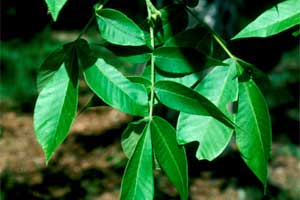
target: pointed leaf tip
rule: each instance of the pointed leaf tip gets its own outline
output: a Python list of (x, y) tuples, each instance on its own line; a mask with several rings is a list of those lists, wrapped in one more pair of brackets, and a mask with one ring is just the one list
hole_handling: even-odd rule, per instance
[(67, 0), (45, 0), (46, 4), (47, 4), (48, 8), (53, 20), (56, 21), (61, 10), (65, 4), (66, 4)]

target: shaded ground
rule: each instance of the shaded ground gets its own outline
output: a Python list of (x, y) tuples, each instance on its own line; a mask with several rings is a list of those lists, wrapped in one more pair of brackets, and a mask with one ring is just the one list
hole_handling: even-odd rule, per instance
[[(119, 139), (125, 123), (132, 119), (124, 114), (110, 108), (103, 107), (86, 111), (77, 118), (67, 139), (55, 154), (47, 167), (44, 163), (43, 153), (34, 137), (32, 115), (13, 112), (2, 113), (0, 119), (1, 134), (0, 143), (0, 164), (1, 192), (2, 199), (96, 199), (103, 200), (118, 199), (122, 174), (127, 160), (121, 149)], [(198, 200), (205, 199), (229, 200), (242, 199), (263, 199), (261, 186), (238, 158), (235, 151), (231, 149), (219, 159), (211, 163), (205, 162), (199, 162), (190, 157), (190, 199)], [(300, 195), (300, 163), (299, 159), (300, 149), (290, 144), (276, 143), (273, 146), (273, 158), (269, 165), (270, 171), (270, 178), (268, 194), (264, 199), (297, 199)], [(179, 199), (176, 191), (161, 172), (156, 172), (156, 199)]]

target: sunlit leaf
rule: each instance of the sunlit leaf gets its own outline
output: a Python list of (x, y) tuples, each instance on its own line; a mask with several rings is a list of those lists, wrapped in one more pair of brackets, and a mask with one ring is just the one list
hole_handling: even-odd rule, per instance
[(67, 1), (68, 0), (45, 0), (45, 1), (47, 5), (51, 15), (54, 21), (56, 21), (59, 14), (61, 10)]
[(287, 0), (280, 3), (268, 10), (263, 13), (247, 26), (235, 36), (234, 35), (233, 39), (253, 37), (266, 37), (274, 35), (292, 27), (300, 23), (300, 0)]
[(107, 9), (109, 8), (106, 9), (96, 10), (97, 21), (100, 34), (103, 38), (111, 43), (120, 45), (131, 46), (138, 46), (145, 45), (146, 43), (144, 32), (141, 29), (136, 23), (121, 12), (113, 9)]
[(161, 103), (172, 109), (180, 111), (191, 114), (206, 116), (211, 116), (218, 120), (230, 128), (234, 128), (234, 123), (217, 107), (210, 101), (205, 97), (197, 92), (185, 86), (175, 82), (167, 81), (158, 81), (155, 85), (155, 91), (156, 95)]
[(188, 179), (187, 164), (187, 160), (184, 147), (182, 146), (178, 146), (176, 139), (176, 133), (174, 128), (166, 121), (160, 117), (154, 116), (151, 122), (151, 129), (153, 146), (156, 157), (160, 165), (171, 181), (175, 186), (180, 195), (181, 199), (184, 200), (188, 198)]
[[(200, 160), (202, 159), (211, 160), (215, 159), (219, 155), (220, 155), (228, 144), (232, 136), (233, 130), (212, 117), (208, 116), (193, 115), (181, 112), (179, 116), (177, 127), (177, 139), (179, 144), (185, 144), (191, 142), (196, 141), (200, 144), (196, 153), (196, 157)], [(229, 63), (230, 67), (220, 66), (216, 67), (210, 71), (207, 75), (198, 85), (195, 90), (204, 96), (217, 106), (217, 107), (231, 119), (233, 119), (232, 114), (228, 110), (228, 106), (237, 101), (238, 95), (238, 82), (236, 74), (236, 67), (233, 61), (228, 60), (224, 62)], [(231, 107), (231, 112), (233, 111)]]
[(155, 74), (155, 78), (157, 81), (162, 80), (167, 80), (179, 83), (188, 87), (189, 87), (193, 86), (196, 82), (204, 76), (204, 73), (200, 72), (186, 75), (182, 76), (170, 76), (170, 74), (160, 73), (162, 72), (156, 72)]
[(74, 119), (77, 107), (78, 97), (78, 82), (75, 86), (70, 79), (65, 67), (63, 64), (39, 94), (35, 107), (34, 114), (34, 126), (36, 137), (44, 152), (45, 153), (46, 161), (49, 161), (57, 147), (63, 142), (67, 135)]
[(150, 125), (148, 124), (144, 129), (141, 137), (138, 142), (133, 154), (129, 161), (128, 161), (122, 181), (120, 200), (124, 200), (130, 199), (133, 200), (152, 200), (154, 196), (154, 181), (152, 169), (153, 169), (153, 160), (152, 149), (151, 134)]
[(92, 66), (87, 68), (83, 70), (84, 77), (88, 85), (104, 102), (113, 107), (120, 110), (120, 111), (139, 116), (146, 116), (148, 113), (148, 98), (146, 90), (143, 85), (138, 84), (132, 82), (127, 79), (116, 69), (112, 66), (108, 64), (102, 59), (98, 59), (96, 63)]
[(200, 71), (208, 67), (220, 65), (222, 65), (222, 62), (218, 60), (212, 58), (194, 49), (190, 48), (165, 47), (163, 47), (156, 49), (153, 53), (154, 57), (154, 61), (157, 67), (164, 72), (182, 74), (186, 74)]
[(271, 150), (271, 129), (270, 118), (268, 110), (267, 105), (262, 94), (254, 82), (251, 80), (247, 82), (243, 82), (239, 84), (239, 96), (238, 111), (237, 115), (236, 120), (237, 125), (242, 128), (236, 130), (236, 141), (239, 149), (241, 153), (243, 159), (249, 167), (263, 184), (266, 188), (267, 181), (268, 171), (267, 173), (268, 165), (268, 159), (270, 158)]
[(141, 76), (127, 76), (127, 77), (131, 82), (136, 83), (142, 84), (146, 89), (148, 94), (149, 92), (150, 94), (151, 88), (151, 81)]

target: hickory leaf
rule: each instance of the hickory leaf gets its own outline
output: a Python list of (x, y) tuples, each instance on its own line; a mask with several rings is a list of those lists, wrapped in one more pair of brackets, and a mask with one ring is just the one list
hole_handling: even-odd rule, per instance
[(63, 62), (64, 61), (65, 53), (63, 50), (64, 49), (59, 48), (50, 54), (45, 60), (41, 66), (38, 72), (37, 83), (37, 88), (39, 92), (40, 92), (54, 75), (57, 70), (59, 69)]
[(72, 123), (75, 117), (77, 107), (78, 97), (78, 81), (75, 86), (69, 77), (66, 69), (63, 63), (60, 68), (51, 79), (39, 94), (35, 107), (34, 114), (34, 126), (36, 137), (43, 150), (45, 154), (46, 160), (48, 162), (52, 156), (57, 147), (63, 142), (66, 137), (68, 133)]
[(157, 116), (154, 116), (150, 124), (151, 126), (151, 133), (154, 151), (159, 164), (167, 175), (176, 188), (179, 193), (182, 200), (186, 200), (188, 197), (188, 177), (187, 160), (184, 147), (182, 146), (178, 146), (176, 139), (176, 133), (174, 128), (165, 120)]
[(121, 12), (116, 10), (106, 8), (108, 9), (102, 9), (98, 10), (96, 9), (97, 22), (101, 37), (102, 37), (109, 42), (115, 44), (127, 46), (137, 46), (146, 45), (145, 35), (142, 29), (133, 21)]
[(61, 10), (67, 1), (68, 0), (45, 0), (46, 3), (51, 15), (53, 20), (56, 21), (59, 14)]
[(153, 162), (152, 147), (151, 136), (150, 123), (144, 129), (134, 151), (133, 155), (130, 158), (126, 167), (122, 181), (120, 200), (125, 200), (129, 199), (136, 200), (144, 199), (145, 200), (152, 200), (154, 195), (154, 179), (152, 170), (153, 168)]
[(300, 24), (300, 0), (287, 0), (280, 3), (268, 10), (263, 13), (236, 35), (232, 39), (246, 38), (251, 37), (266, 37), (274, 35), (290, 28), (296, 25)]
[(128, 158), (131, 158), (132, 154), (133, 154), (137, 144), (139, 140), (142, 135), (142, 133), (146, 126), (147, 125), (145, 121), (143, 120), (139, 120), (141, 121), (133, 122), (129, 123), (127, 127), (123, 133), (122, 134), (121, 142), (122, 148), (125, 154)]
[(158, 81), (155, 85), (155, 93), (159, 101), (163, 104), (172, 109), (191, 114), (206, 116), (211, 116), (218, 120), (230, 128), (234, 128), (234, 123), (217, 107), (210, 101), (205, 97), (197, 92), (185, 86), (175, 82), (169, 81)]
[(242, 128), (236, 130), (236, 142), (239, 149), (241, 153), (243, 159), (247, 165), (253, 172), (263, 184), (266, 188), (268, 174), (267, 170), (268, 166), (268, 161), (270, 157), (271, 151), (271, 129), (270, 118), (268, 110), (267, 105), (262, 94), (259, 89), (254, 82), (251, 80), (247, 82), (243, 82), (239, 84), (239, 95), (238, 110), (236, 120), (237, 125)]
[(148, 112), (148, 98), (146, 90), (144, 86), (130, 81), (125, 77), (116, 69), (112, 66), (108, 64), (102, 59), (99, 58), (95, 64), (90, 67), (86, 68), (83, 72), (84, 77), (88, 85), (97, 96), (101, 98), (104, 102), (113, 107), (123, 112), (138, 116), (147, 116)]
[[(193, 115), (181, 112), (178, 119), (177, 130), (177, 139), (179, 144), (186, 144), (197, 140), (200, 144), (196, 153), (196, 157), (200, 160), (205, 159), (211, 161), (221, 154), (229, 142), (232, 136), (233, 130), (210, 116)], [(229, 64), (229, 67), (222, 66), (218, 66), (211, 70), (208, 74), (198, 85), (195, 90), (204, 96), (213, 103), (224, 113), (231, 119), (233, 118), (232, 114), (227, 111), (227, 106), (231, 104), (235, 101), (237, 101), (238, 95), (238, 82), (236, 74), (236, 66), (232, 60), (229, 59), (224, 62)]]

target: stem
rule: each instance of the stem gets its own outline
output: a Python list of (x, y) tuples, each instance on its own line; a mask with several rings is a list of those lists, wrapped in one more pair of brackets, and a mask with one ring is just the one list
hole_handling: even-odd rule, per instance
[[(150, 63), (151, 71), (151, 87), (149, 105), (149, 120), (152, 120), (153, 111), (154, 105), (154, 98), (155, 72), (154, 57), (152, 52), (151, 57)], [(152, 15), (155, 10), (155, 8), (152, 4), (150, 0), (144, 0), (146, 1), (148, 16), (149, 23), (151, 21)], [(154, 29), (151, 24), (150, 24), (149, 28), (151, 44), (151, 48), (153, 51), (155, 47), (154, 36)]]
[(226, 53), (230, 58), (234, 60), (235, 63), (239, 65), (237, 61), (237, 59), (229, 50), (226, 46), (225, 44), (219, 35), (206, 24), (201, 21), (197, 16), (198, 15), (194, 15), (196, 14), (194, 13), (188, 8), (186, 8), (187, 10), (198, 22), (199, 23), (205, 26), (212, 35), (213, 37), (216, 41)]
[(91, 24), (95, 17), (95, 14), (93, 14), (91, 18), (90, 18), (88, 22), (85, 26), (80, 33), (77, 38), (78, 41), (87, 30)]
[[(151, 56), (151, 86), (150, 96), (149, 109), (149, 118), (151, 121), (153, 113), (154, 99), (154, 90), (155, 78), (155, 74), (154, 57), (152, 53)], [(152, 27), (150, 27), (150, 34), (151, 42), (151, 46), (154, 50), (154, 32)]]

